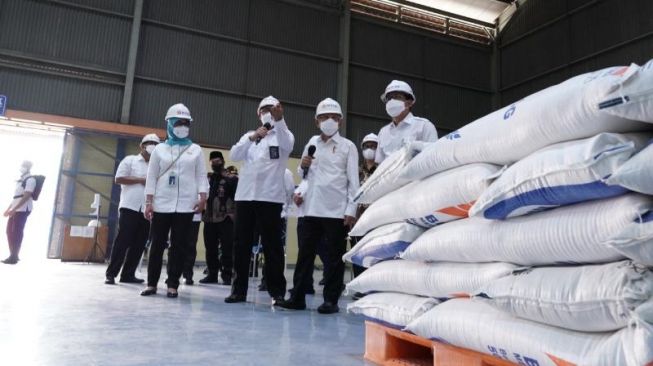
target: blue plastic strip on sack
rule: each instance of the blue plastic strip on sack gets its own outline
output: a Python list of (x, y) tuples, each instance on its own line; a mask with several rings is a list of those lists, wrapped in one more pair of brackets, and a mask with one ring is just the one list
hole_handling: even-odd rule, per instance
[(375, 245), (367, 248), (363, 248), (351, 257), (351, 262), (362, 267), (365, 258), (371, 258), (374, 260), (365, 264), (368, 265), (372, 265), (384, 260), (395, 258), (408, 247), (412, 243), (404, 241), (397, 241), (381, 245)]
[(587, 201), (612, 197), (626, 193), (628, 190), (622, 187), (608, 185), (600, 181), (595, 181), (590, 183), (540, 188), (507, 199), (499, 202), (485, 210), (484, 217), (488, 219), (500, 220), (504, 220), (514, 211), (520, 208), (527, 207), (533, 207), (533, 211), (552, 208)]

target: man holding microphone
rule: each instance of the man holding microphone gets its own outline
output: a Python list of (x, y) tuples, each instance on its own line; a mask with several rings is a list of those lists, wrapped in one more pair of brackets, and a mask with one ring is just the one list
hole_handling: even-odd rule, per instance
[(298, 230), (299, 250), (297, 263), (293, 278), (294, 290), (289, 300), (283, 302), (280, 306), (287, 309), (300, 310), (306, 309), (305, 296), (306, 286), (313, 271), (313, 263), (316, 253), (316, 245), (324, 239), (325, 248), (324, 303), (317, 308), (320, 314), (331, 314), (339, 311), (338, 302), (343, 288), (344, 264), (342, 257), (346, 250), (346, 235), (350, 227), (354, 225), (357, 205), (352, 201), (359, 187), (358, 164), (358, 153), (356, 145), (351, 141), (341, 136), (338, 132), (343, 119), (343, 114), (339, 103), (332, 99), (328, 98), (318, 104), (316, 111), (316, 124), (322, 133), (311, 138), (304, 150), (299, 172), (306, 177), (307, 189), (303, 196), (295, 195), (295, 203), (303, 209), (302, 229)]
[(257, 232), (261, 235), (265, 260), (264, 271), (268, 292), (276, 304), (283, 300), (286, 289), (286, 281), (284, 275), (284, 252), (281, 240), (281, 210), (286, 198), (286, 191), (284, 185), (284, 176), (289, 156), (294, 146), (294, 136), (289, 130), (284, 119), (282, 106), (276, 98), (269, 96), (261, 101), (257, 110), (260, 126), (254, 131), (250, 131), (243, 135), (237, 144), (233, 145), (230, 152), (231, 160), (243, 162), (239, 177), (239, 183), (235, 193), (236, 211), (234, 255), (234, 279), (230, 296), (224, 299), (226, 303), (245, 302), (248, 288), (251, 247), (254, 241), (253, 233)]

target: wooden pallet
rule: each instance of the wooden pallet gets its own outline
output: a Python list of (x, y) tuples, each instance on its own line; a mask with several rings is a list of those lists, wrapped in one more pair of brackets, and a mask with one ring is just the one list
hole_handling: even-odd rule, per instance
[(365, 359), (382, 366), (458, 366), (516, 366), (517, 364), (488, 355), (465, 349), (452, 346), (422, 338), (415, 335), (387, 327), (370, 321), (366, 321)]

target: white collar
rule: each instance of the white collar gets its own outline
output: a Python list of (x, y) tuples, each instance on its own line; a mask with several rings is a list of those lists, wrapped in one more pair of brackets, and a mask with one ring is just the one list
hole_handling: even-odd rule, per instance
[(390, 122), (391, 128), (395, 128), (400, 126), (403, 123), (410, 125), (413, 123), (413, 116), (412, 112), (409, 112), (404, 119), (397, 124), (396, 123), (396, 126), (394, 122)]

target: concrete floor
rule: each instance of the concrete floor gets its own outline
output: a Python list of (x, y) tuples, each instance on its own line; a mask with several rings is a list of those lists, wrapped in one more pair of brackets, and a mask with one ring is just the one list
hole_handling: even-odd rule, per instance
[[(343, 297), (340, 304), (341, 313), (333, 315), (320, 315), (314, 309), (322, 302), (321, 287), (316, 285), (317, 295), (306, 297), (310, 311), (287, 311), (273, 308), (268, 293), (256, 291), (258, 279), (251, 279), (247, 304), (226, 304), (222, 301), (229, 293), (229, 287), (220, 285), (181, 286), (179, 299), (165, 298), (164, 274), (159, 286), (159, 294), (148, 298), (139, 296), (142, 285), (120, 284), (115, 286), (103, 285), (105, 265), (66, 264), (51, 260), (31, 263), (24, 261), (15, 266), (0, 264), (0, 365), (269, 365), (372, 365), (363, 360), (364, 344), (363, 318), (345, 313), (346, 304), (351, 299)], [(197, 268), (195, 280), (203, 277)], [(316, 272), (316, 281), (321, 278), (321, 273)]]

